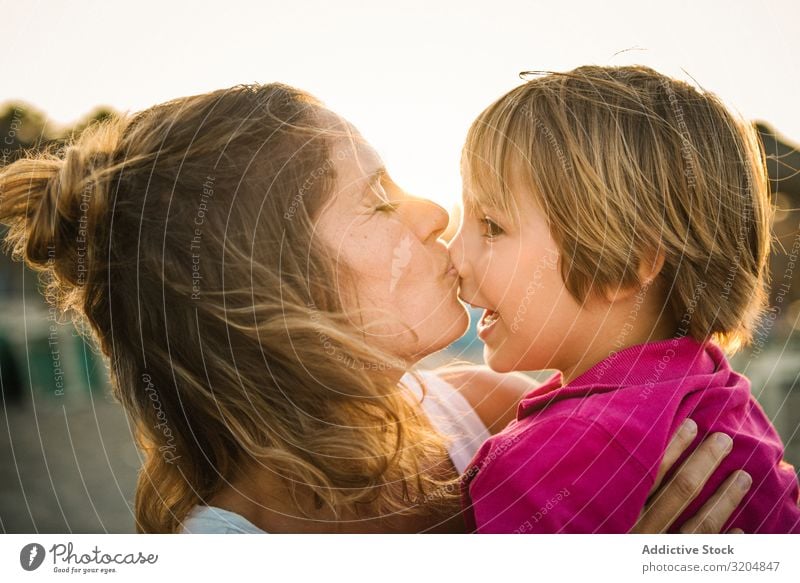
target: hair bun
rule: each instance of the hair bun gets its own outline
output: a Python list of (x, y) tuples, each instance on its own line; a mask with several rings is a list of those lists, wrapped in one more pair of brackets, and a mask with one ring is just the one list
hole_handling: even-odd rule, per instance
[(109, 186), (115, 171), (115, 158), (121, 134), (119, 121), (109, 120), (87, 128), (76, 141), (69, 144), (61, 153), (45, 152), (34, 157), (21, 159), (0, 170), (0, 222), (10, 227), (6, 240), (15, 257), (27, 261), (33, 268), (44, 272), (53, 298), (65, 308), (70, 307), (67, 301), (98, 267), (94, 262), (96, 255), (93, 250), (102, 244)]

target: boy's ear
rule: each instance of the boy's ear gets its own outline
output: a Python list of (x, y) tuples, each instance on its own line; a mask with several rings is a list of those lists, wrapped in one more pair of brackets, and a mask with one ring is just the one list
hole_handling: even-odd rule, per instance
[(612, 303), (618, 301), (627, 299), (634, 295), (641, 289), (646, 288), (653, 283), (660, 273), (665, 263), (665, 254), (660, 250), (656, 253), (649, 253), (644, 255), (637, 269), (637, 272), (640, 285), (632, 285), (608, 290), (605, 294), (607, 300)]
[(658, 252), (645, 255), (638, 268), (638, 275), (642, 287), (650, 286), (660, 273), (665, 263), (665, 255), (663, 251), (659, 250)]

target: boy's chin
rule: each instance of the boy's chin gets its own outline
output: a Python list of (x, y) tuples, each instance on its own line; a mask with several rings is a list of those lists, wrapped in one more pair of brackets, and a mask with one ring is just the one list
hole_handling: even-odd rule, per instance
[(484, 344), (483, 355), (485, 364), (494, 371), (500, 373), (506, 373), (518, 371), (523, 372), (554, 369), (553, 363), (545, 359), (534, 358), (541, 353), (537, 352), (534, 354), (510, 350), (507, 348), (497, 348)]
[(494, 371), (500, 373), (504, 373), (511, 372), (518, 369), (517, 364), (518, 364), (517, 359), (501, 350), (494, 349), (487, 345), (484, 345), (483, 354), (485, 364)]

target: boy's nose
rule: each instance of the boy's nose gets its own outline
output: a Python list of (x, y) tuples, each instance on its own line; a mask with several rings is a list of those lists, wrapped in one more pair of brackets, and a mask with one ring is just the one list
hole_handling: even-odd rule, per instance
[(451, 259), (461, 279), (465, 278), (466, 267), (464, 258), (465, 258), (463, 238), (462, 235), (462, 230), (460, 226), (456, 233), (447, 245)]

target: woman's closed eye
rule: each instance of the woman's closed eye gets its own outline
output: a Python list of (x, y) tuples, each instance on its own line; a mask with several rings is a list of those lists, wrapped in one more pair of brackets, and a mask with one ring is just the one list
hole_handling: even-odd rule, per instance
[(390, 213), (396, 211), (399, 205), (399, 201), (383, 201), (373, 209), (377, 212), (381, 212)]
[(385, 173), (381, 178), (372, 185), (372, 192), (378, 203), (374, 207), (374, 212), (391, 213), (396, 211), (399, 205), (400, 201), (396, 199), (391, 199), (383, 185), (381, 180), (385, 179)]

